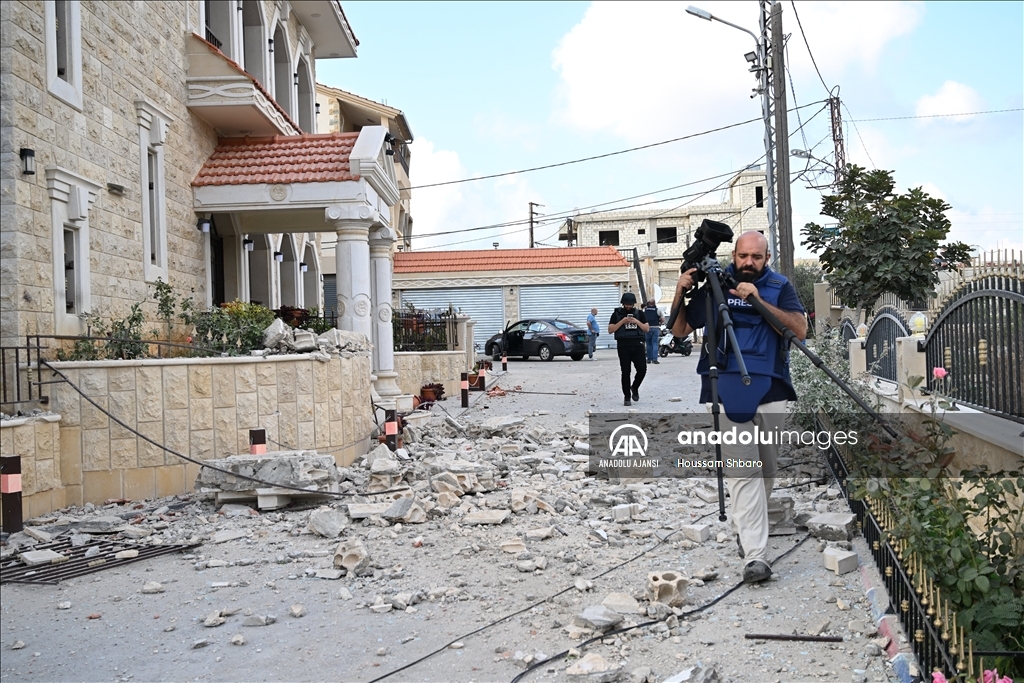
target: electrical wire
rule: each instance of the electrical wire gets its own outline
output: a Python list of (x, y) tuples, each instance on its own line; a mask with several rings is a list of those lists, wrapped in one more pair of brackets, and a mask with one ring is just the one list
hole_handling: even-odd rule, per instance
[(832, 91), (826, 83), (820, 71), (810, 47), (796, 8), (795, 0), (791, 0), (791, 4), (793, 8), (795, 18), (796, 18), (800, 32), (815, 70), (824, 89), (832, 96)]
[(853, 125), (856, 133), (863, 149), (873, 169), (877, 169), (877, 167), (865, 145), (856, 121), (853, 117), (852, 113), (849, 109), (845, 101), (843, 101), (842, 105), (846, 110), (850, 117), (850, 121)]
[(138, 437), (168, 453), (193, 464), (235, 477), (263, 485), (267, 487), (285, 489), (308, 494), (312, 493), (326, 497), (343, 498), (357, 496), (379, 495), (407, 491), (408, 487), (376, 492), (341, 492), (321, 491), (285, 484), (270, 482), (251, 476), (230, 471), (193, 458), (178, 452), (142, 433), (129, 425), (100, 405), (73, 382), (63, 372), (52, 366), (48, 361), (40, 359), (40, 362), (77, 392), (80, 396), (115, 423)]
[[(512, 171), (456, 180), (413, 186), (407, 189), (412, 190), (451, 185), (526, 173), (601, 159), (636, 151), (642, 150), (699, 137), (764, 120), (760, 117), (747, 120), (667, 140), (594, 156)], [(811, 106), (822, 102), (814, 102), (803, 106)]]
[(922, 115), (891, 117), (861, 119), (853, 120), (854, 123), (859, 122), (868, 122), (898, 120), (921, 119), (945, 117), (966, 116), (990, 114), (1014, 112), (1024, 111), (1024, 108), (1013, 108), (1007, 109), (981, 111), (971, 112)]

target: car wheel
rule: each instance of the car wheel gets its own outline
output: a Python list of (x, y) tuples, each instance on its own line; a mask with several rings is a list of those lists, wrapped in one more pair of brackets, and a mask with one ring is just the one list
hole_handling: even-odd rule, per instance
[(666, 345), (659, 348), (659, 356), (663, 358), (665, 358), (669, 355), (669, 351)]
[(551, 350), (549, 346), (545, 344), (540, 346), (538, 350), (538, 356), (540, 360), (545, 361), (550, 361), (554, 358)]
[(574, 361), (581, 361), (584, 356), (584, 354), (571, 354), (570, 358)]
[(501, 356), (498, 344), (491, 344), (488, 348), (486, 354), (496, 361), (500, 360)]

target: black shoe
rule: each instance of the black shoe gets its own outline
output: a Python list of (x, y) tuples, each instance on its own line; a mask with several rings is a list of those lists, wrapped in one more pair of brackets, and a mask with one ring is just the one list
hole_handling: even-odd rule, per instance
[(652, 361), (650, 361), (654, 364), (661, 364), (658, 362), (660, 361), (656, 359)]
[(635, 401), (639, 401), (639, 395), (637, 390), (633, 390), (632, 393), (632, 400)]
[(631, 401), (629, 397), (626, 397), (624, 400), (624, 406), (630, 406), (632, 405)]
[(741, 559), (745, 558), (745, 553), (739, 536), (737, 534), (736, 539), (738, 550), (738, 554)]
[(768, 580), (772, 575), (772, 569), (764, 562), (759, 560), (755, 560), (745, 566), (743, 572), (743, 583), (756, 583)]

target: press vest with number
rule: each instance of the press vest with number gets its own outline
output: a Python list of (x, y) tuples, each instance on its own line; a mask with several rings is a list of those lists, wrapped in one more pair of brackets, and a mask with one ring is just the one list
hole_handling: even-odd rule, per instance
[[(776, 377), (791, 385), (788, 349), (783, 348), (783, 338), (755, 310), (738, 296), (725, 291), (730, 315), (732, 319), (736, 338), (749, 374)], [(785, 276), (766, 268), (766, 272), (754, 283), (762, 301), (776, 308), (783, 288), (788, 281)], [(725, 357), (726, 363), (722, 373), (740, 373), (735, 353), (727, 352), (726, 336), (719, 320), (716, 326), (719, 360)], [(705, 342), (697, 368), (699, 374), (708, 375), (709, 361)], [(732, 265), (727, 270), (732, 274)]]
[[(626, 322), (618, 328), (614, 334), (615, 339), (623, 341), (636, 340), (645, 340), (645, 333), (639, 327), (634, 317), (634, 322)], [(633, 315), (636, 316), (641, 313), (634, 308)]]

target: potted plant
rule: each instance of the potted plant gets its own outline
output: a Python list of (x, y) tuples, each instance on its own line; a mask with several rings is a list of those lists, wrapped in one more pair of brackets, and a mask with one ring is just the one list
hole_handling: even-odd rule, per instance
[(440, 383), (431, 383), (421, 386), (421, 392), (422, 402), (433, 402), (443, 400), (444, 396), (444, 386)]

